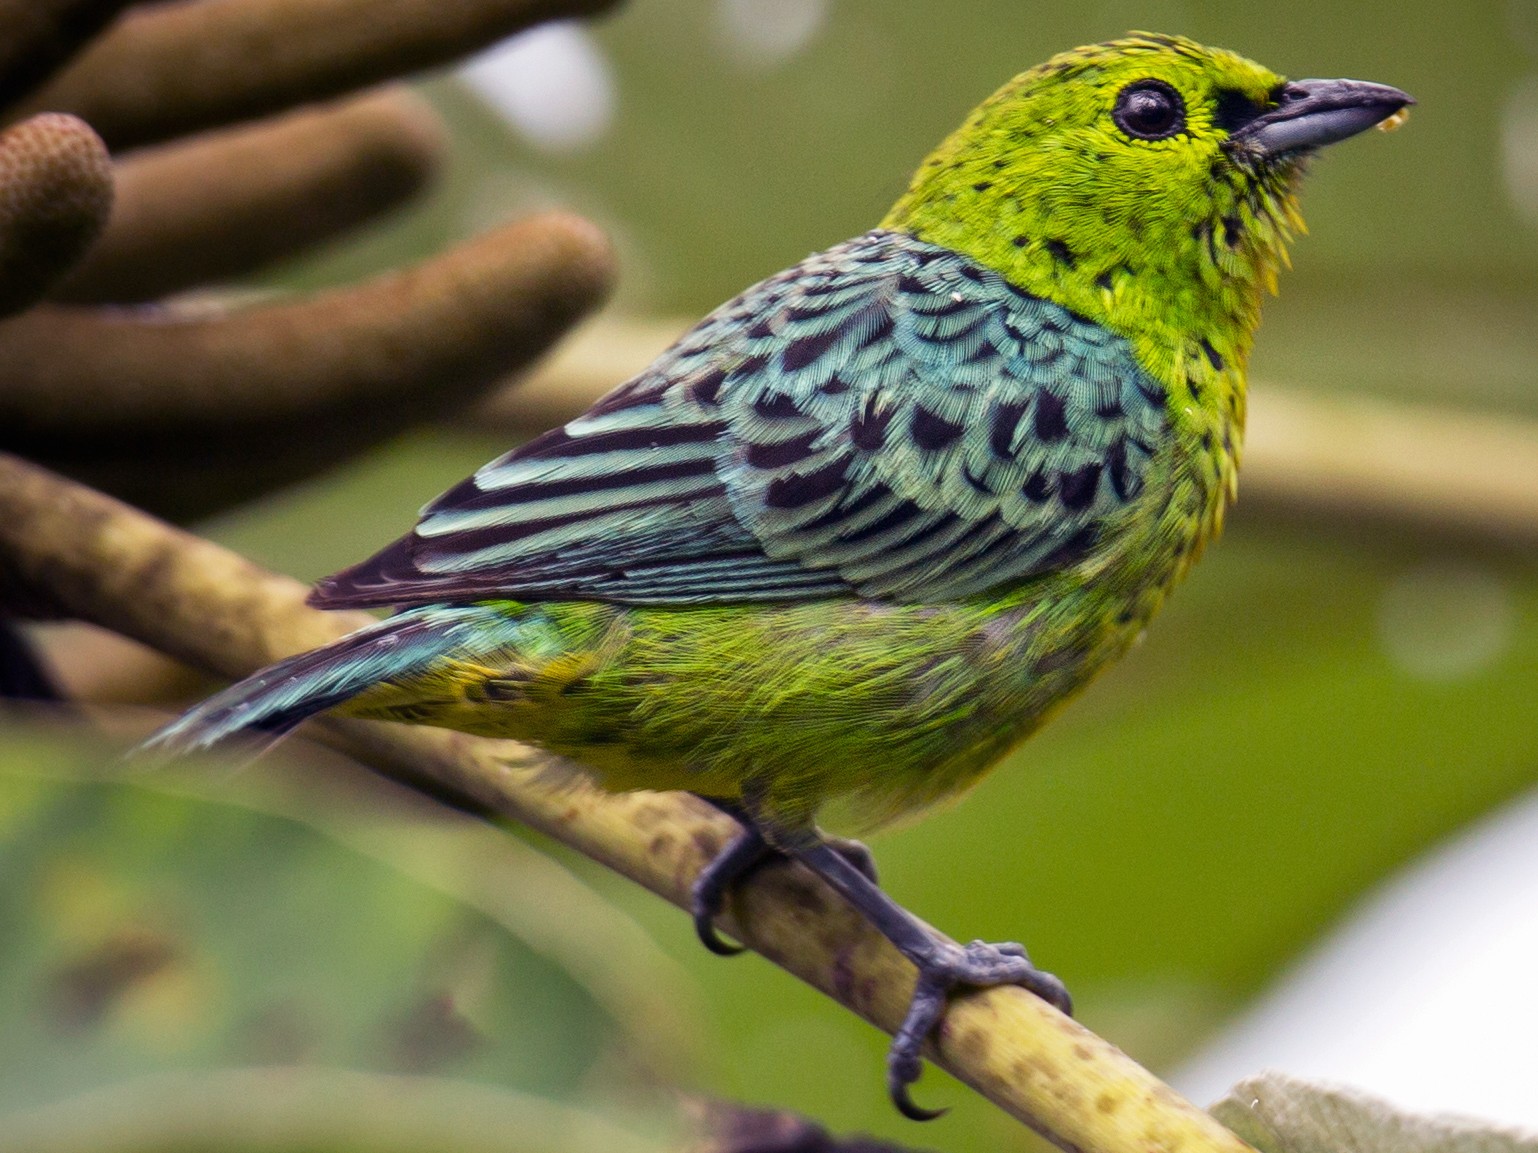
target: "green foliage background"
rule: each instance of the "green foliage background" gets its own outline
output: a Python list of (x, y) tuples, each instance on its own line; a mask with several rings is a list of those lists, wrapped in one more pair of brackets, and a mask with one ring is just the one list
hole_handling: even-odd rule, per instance
[[(1073, 987), (1085, 1021), (1158, 1068), (1192, 1049), (1377, 881), (1417, 852), (1538, 778), (1538, 561), (1527, 551), (1253, 516), (1242, 501), (1228, 531), (1135, 653), (960, 806), (875, 841), (886, 885), (911, 908), (958, 937), (1018, 938)], [(1500, 146), (1513, 93), (1538, 74), (1538, 3), (1260, 4), (1122, 1), (1063, 6), (1004, 0), (835, 3), (806, 51), (776, 66), (747, 67), (721, 51), (706, 0), (637, 0), (594, 32), (614, 68), (620, 101), (613, 129), (590, 151), (556, 158), (528, 150), (448, 81), (428, 86), (459, 132), (454, 172), (439, 196), (411, 217), (278, 277), (285, 287), (331, 282), (426, 252), (524, 204), (571, 204), (611, 227), (623, 251), (622, 311), (697, 315), (759, 276), (871, 224), (901, 188), (913, 163), (999, 81), (1060, 48), (1145, 26), (1234, 47), (1292, 75), (1348, 75), (1398, 84), (1422, 102), (1401, 133), (1353, 142), (1321, 160), (1303, 204), (1313, 226), (1260, 336), (1254, 378), (1327, 392), (1352, 391), (1538, 414), (1538, 222), (1524, 217), (1502, 182)], [(237, 1023), (275, 998), (329, 1006), (317, 1060), (388, 1070), (380, 1031), (453, 968), (453, 941), (496, 939), (476, 1045), (431, 1070), (585, 1103), (632, 1086), (635, 1033), (563, 971), (462, 906), (275, 814), (157, 791), (143, 781), (17, 776), (38, 754), (13, 745), (0, 753), (0, 910), (10, 930), (0, 937), (0, 1111), (147, 1068), (240, 1062)], [(574, 872), (647, 927), (680, 968), (656, 980), (679, 1005), (702, 1005), (669, 1072), (694, 1089), (802, 1110), (841, 1130), (866, 1129), (936, 1149), (1020, 1148), (1030, 1141), (1014, 1123), (931, 1072), (918, 1099), (956, 1106), (948, 1119), (920, 1130), (894, 1117), (879, 1088), (884, 1038), (753, 957), (726, 963), (697, 948), (684, 917), (578, 860)], [(98, 1031), (88, 1058), (35, 1017), (71, 946), (49, 914), (50, 878), (71, 867), (110, 894), (103, 909), (183, 910), (216, 972), (170, 1032), (185, 1042), (172, 1057)], [(408, 526), (417, 506), (506, 445), (487, 435), (422, 432), (332, 476), (207, 527), (213, 536), (281, 570), (311, 578), (350, 562)], [(1493, 615), (1500, 635), (1483, 660), (1429, 676), (1395, 653), (1452, 651)], [(1391, 608), (1405, 587), (1422, 590), (1408, 615)], [(1439, 586), (1403, 582), (1425, 572), (1448, 574)], [(642, 964), (620, 949), (611, 966)]]

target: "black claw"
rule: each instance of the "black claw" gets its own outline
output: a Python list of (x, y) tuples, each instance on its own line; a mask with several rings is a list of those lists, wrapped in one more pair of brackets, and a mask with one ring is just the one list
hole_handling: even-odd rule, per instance
[(905, 1020), (895, 1034), (888, 1054), (888, 1090), (895, 1107), (905, 1116), (915, 1120), (930, 1120), (943, 1114), (945, 1110), (928, 1110), (914, 1104), (908, 1088), (917, 1081), (922, 1070), (921, 1047), (945, 1013), (950, 992), (959, 987), (985, 988), (1017, 983), (1071, 1016), (1072, 1003), (1065, 986), (1057, 977), (1033, 968), (1023, 947), (1015, 943), (992, 945), (976, 940), (958, 952), (952, 944), (949, 956), (914, 959), (920, 971)]
[(693, 919), (696, 933), (701, 943), (711, 952), (719, 956), (728, 957), (737, 955), (745, 951), (745, 947), (731, 943), (720, 936), (713, 923), (713, 916), (720, 910), (710, 911), (695, 910)]
[(946, 1007), (948, 989), (952, 983), (940, 968), (921, 968), (913, 996), (903, 1022), (895, 1034), (888, 1055), (888, 1090), (894, 1105), (903, 1115), (915, 1120), (928, 1120), (940, 1116), (945, 1110), (934, 1111), (923, 1109), (912, 1101), (907, 1088), (917, 1081), (922, 1071), (921, 1047), (943, 1015)]
[(754, 868), (771, 852), (760, 833), (753, 825), (745, 823), (742, 833), (724, 848), (696, 877), (691, 894), (693, 921), (698, 938), (709, 951), (721, 956), (733, 956), (745, 951), (743, 947), (729, 942), (722, 938), (714, 926), (714, 918), (721, 912), (727, 891), (739, 879)]
[(905, 1083), (889, 1084), (890, 1097), (898, 1111), (908, 1119), (921, 1122), (935, 1120), (949, 1112), (948, 1108), (929, 1109), (915, 1104), (909, 1092), (909, 1085)]

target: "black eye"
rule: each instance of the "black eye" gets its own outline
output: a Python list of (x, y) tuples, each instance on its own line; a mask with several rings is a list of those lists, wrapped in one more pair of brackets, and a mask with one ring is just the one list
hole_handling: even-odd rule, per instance
[(1120, 90), (1112, 114), (1114, 122), (1128, 135), (1138, 139), (1153, 140), (1166, 139), (1179, 133), (1185, 127), (1185, 114), (1184, 103), (1176, 90), (1162, 81), (1149, 79), (1135, 82)]

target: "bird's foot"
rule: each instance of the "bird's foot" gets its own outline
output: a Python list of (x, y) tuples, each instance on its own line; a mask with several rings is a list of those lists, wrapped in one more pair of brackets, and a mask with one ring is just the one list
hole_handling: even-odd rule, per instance
[(722, 911), (726, 894), (730, 887), (774, 852), (754, 824), (745, 822), (740, 833), (699, 872), (691, 889), (691, 910), (696, 934), (707, 950), (722, 956), (731, 956), (743, 952), (743, 947), (725, 941), (715, 928), (714, 919)]
[(1072, 1014), (1072, 1001), (1065, 986), (1057, 977), (1033, 967), (1023, 946), (1016, 943), (992, 944), (977, 940), (964, 947), (940, 938), (918, 955), (908, 954), (920, 971), (909, 1009), (888, 1050), (887, 1085), (891, 1099), (901, 1113), (913, 1120), (932, 1120), (946, 1111), (922, 1108), (913, 1101), (909, 1090), (922, 1072), (922, 1046), (946, 1010), (950, 993), (958, 987), (987, 988), (1012, 984), (1021, 985), (1066, 1014)]
[[(691, 890), (691, 911), (697, 936), (708, 950), (721, 956), (731, 956), (742, 952), (743, 948), (722, 939), (713, 922), (722, 911), (727, 893), (732, 886), (770, 857), (784, 855), (770, 845), (758, 828), (744, 813), (717, 802), (712, 802), (742, 823), (742, 832), (715, 857), (697, 876)], [(877, 874), (873, 856), (865, 845), (859, 841), (840, 838), (828, 838), (830, 846), (872, 884), (876, 884)]]

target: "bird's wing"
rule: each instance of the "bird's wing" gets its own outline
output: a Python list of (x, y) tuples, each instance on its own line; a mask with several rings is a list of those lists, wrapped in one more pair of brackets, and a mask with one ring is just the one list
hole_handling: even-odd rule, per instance
[(1163, 389), (1137, 364), (1126, 341), (1054, 304), (1026, 294), (961, 254), (895, 233), (875, 232), (825, 251), (750, 289), (708, 317), (648, 369), (576, 419), (498, 459), (426, 508), (416, 530), (367, 562), (320, 583), (314, 601), (329, 608), (497, 597), (663, 603), (773, 601), (843, 595), (909, 600), (948, 599), (983, 591), (1067, 563), (1091, 547), (1109, 516), (1139, 494), (1149, 461), (1166, 435)]

